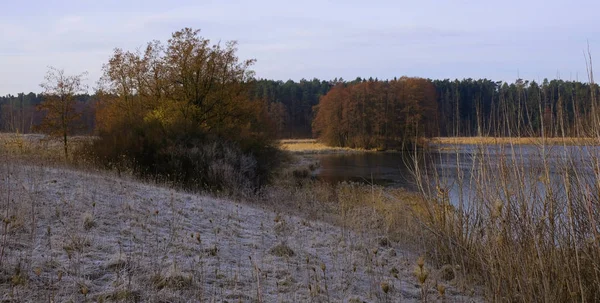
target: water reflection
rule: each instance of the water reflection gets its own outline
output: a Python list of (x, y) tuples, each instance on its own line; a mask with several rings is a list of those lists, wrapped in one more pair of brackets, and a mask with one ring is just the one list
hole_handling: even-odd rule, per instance
[(412, 175), (406, 164), (406, 159), (404, 159), (400, 153), (360, 153), (338, 154), (325, 154), (313, 155), (312, 157), (320, 162), (320, 168), (315, 172), (316, 178), (332, 183), (336, 183), (342, 181), (351, 181), (388, 186), (403, 187), (411, 189), (415, 189)]

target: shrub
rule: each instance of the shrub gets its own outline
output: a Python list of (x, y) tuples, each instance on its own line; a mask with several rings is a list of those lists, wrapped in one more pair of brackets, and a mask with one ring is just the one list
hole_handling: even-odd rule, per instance
[(195, 139), (179, 140), (167, 137), (162, 138), (149, 136), (146, 131), (139, 128), (131, 133), (122, 132), (118, 134), (108, 133), (104, 134), (89, 147), (87, 153), (95, 158), (96, 163), (105, 168), (121, 171), (128, 170), (138, 177), (170, 182), (186, 189), (204, 189), (216, 191), (226, 191), (233, 194), (256, 189), (269, 182), (274, 172), (278, 169), (280, 164), (281, 152), (267, 142), (263, 144), (245, 145), (236, 141), (198, 135)]
[(250, 86), (253, 81), (253, 73), (249, 68), (255, 60), (239, 61), (236, 55), (236, 42), (231, 42), (210, 46), (210, 41), (199, 36), (199, 31), (186, 28), (173, 34), (166, 45), (159, 42), (150, 42), (143, 52), (130, 52), (117, 49), (105, 67), (98, 96), (97, 121), (99, 139), (87, 150), (101, 165), (108, 168), (129, 169), (136, 175), (170, 181), (187, 188), (205, 188), (238, 192), (259, 187), (269, 181), (271, 173), (279, 166), (280, 154), (273, 144), (267, 103), (249, 98)]

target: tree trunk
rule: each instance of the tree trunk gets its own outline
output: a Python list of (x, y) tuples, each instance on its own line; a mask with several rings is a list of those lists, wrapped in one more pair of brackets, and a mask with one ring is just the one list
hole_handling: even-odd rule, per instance
[(67, 133), (65, 132), (63, 132), (63, 140), (64, 148), (65, 160), (68, 160), (68, 142)]

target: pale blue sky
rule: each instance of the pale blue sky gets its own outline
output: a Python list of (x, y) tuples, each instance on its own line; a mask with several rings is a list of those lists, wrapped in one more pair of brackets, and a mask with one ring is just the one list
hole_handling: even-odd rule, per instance
[(67, 73), (89, 72), (89, 84), (93, 88), (100, 75), (101, 68), (116, 47), (133, 50), (155, 39), (166, 41), (172, 32), (185, 27), (200, 28), (203, 36), (214, 41), (239, 40), (239, 57), (258, 59), (254, 68), (258, 77), (282, 80), (318, 77), (322, 79), (368, 77), (389, 78), (406, 75), (433, 78), (490, 78), (496, 80), (513, 81), (519, 76), (526, 79), (560, 78), (586, 80), (583, 53), (589, 39), (592, 55), (600, 53), (600, 1), (541, 1), (434, 0), (390, 1), (377, 0), (363, 1), (281, 1), (200, 0), (196, 1), (59, 0), (26, 0), (20, 1), (0, 0), (0, 95), (25, 91), (40, 92), (39, 85), (49, 65), (65, 69)]

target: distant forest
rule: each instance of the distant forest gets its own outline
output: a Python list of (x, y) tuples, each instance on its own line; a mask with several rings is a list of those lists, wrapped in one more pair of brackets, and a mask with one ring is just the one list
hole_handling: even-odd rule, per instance
[[(548, 136), (568, 136), (585, 136), (591, 119), (587, 119), (597, 102), (596, 97), (600, 93), (598, 85), (574, 81), (554, 80), (545, 80), (541, 83), (519, 79), (512, 83), (485, 79), (475, 80), (471, 79), (447, 80), (425, 80), (431, 83), (435, 90), (435, 110), (427, 112), (424, 118), (428, 123), (434, 123), (437, 127), (426, 127), (425, 136), (541, 136), (543, 127), (544, 134)], [(259, 80), (254, 87), (253, 97), (266, 99), (270, 105), (272, 117), (280, 117), (279, 137), (300, 138), (308, 138), (314, 134), (313, 123), (319, 101), (335, 86), (351, 87), (364, 85), (369, 98), (367, 102), (370, 106), (368, 115), (356, 118), (353, 122), (364, 125), (373, 124), (363, 120), (376, 120), (381, 122), (382, 115), (389, 115), (389, 108), (378, 107), (377, 102), (390, 96), (389, 86), (400, 79), (387, 80), (367, 79), (358, 78), (352, 81), (336, 80), (330, 81), (315, 80), (287, 81)], [(427, 99), (417, 100), (426, 107), (430, 106)]]
[[(21, 93), (14, 95), (0, 96), (0, 132), (36, 133), (36, 128), (41, 122), (44, 116), (44, 112), (37, 110), (43, 99), (42, 94), (36, 94), (32, 92), (28, 94)], [(95, 95), (84, 94), (75, 96), (76, 101), (75, 110), (82, 115), (78, 122), (77, 134), (82, 135), (87, 135), (93, 132), (95, 125), (95, 106), (97, 98)]]
[[(427, 88), (433, 90), (433, 104), (428, 100), (415, 100), (426, 103), (427, 111), (419, 114), (428, 125), (423, 130), (425, 136), (538, 136), (543, 133), (548, 136), (584, 136), (590, 119), (585, 119), (596, 105), (594, 101), (600, 92), (598, 86), (575, 81), (545, 80), (541, 83), (519, 79), (513, 83), (499, 82), (485, 79), (443, 80), (421, 79), (431, 84)], [(395, 87), (404, 78), (390, 80), (366, 79), (358, 78), (351, 81), (337, 79), (326, 81), (317, 79), (296, 81), (255, 80), (248, 99), (268, 103), (268, 113), (278, 138), (310, 138), (317, 135), (319, 124), (335, 123), (335, 121), (316, 121), (319, 102), (335, 88), (348, 88), (356, 94), (362, 89), (363, 112), (347, 122), (357, 126), (370, 127), (361, 129), (364, 136), (378, 136), (382, 131), (376, 122), (396, 123), (385, 116), (403, 115), (399, 112), (392, 112), (382, 103), (391, 102), (391, 87)], [(39, 124), (44, 114), (35, 110), (42, 101), (41, 95), (34, 93), (0, 96), (0, 131), (26, 133), (35, 132), (34, 126)], [(82, 113), (80, 134), (90, 134), (94, 128), (96, 95), (77, 95), (77, 111)], [(339, 95), (334, 102), (342, 102)], [(345, 143), (336, 145), (362, 145)], [(395, 136), (403, 136), (395, 132)]]

